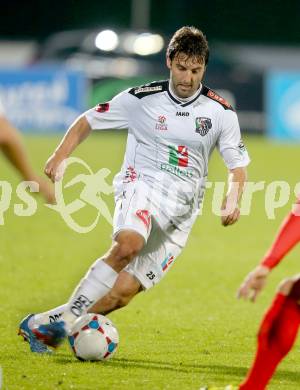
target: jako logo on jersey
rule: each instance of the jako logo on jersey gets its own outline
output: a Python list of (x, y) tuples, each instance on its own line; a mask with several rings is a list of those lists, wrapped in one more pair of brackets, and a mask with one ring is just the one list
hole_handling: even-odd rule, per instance
[(109, 103), (99, 103), (95, 108), (96, 111), (100, 113), (103, 113), (109, 111)]
[(177, 111), (176, 114), (176, 116), (181, 116), (188, 117), (190, 115), (189, 112), (183, 112)]
[(161, 116), (158, 116), (157, 122), (155, 128), (157, 130), (165, 131), (168, 130), (168, 127), (166, 123), (166, 117), (163, 115), (159, 115)]
[(210, 118), (204, 117), (196, 117), (195, 121), (196, 125), (196, 133), (198, 133), (202, 136), (205, 136), (212, 127), (212, 123)]
[(151, 222), (151, 218), (150, 214), (148, 210), (137, 210), (136, 213), (137, 217), (140, 218), (145, 225), (148, 231)]
[(183, 167), (187, 167), (188, 165), (188, 149), (187, 147), (182, 145), (178, 146), (168, 145), (169, 151), (169, 164), (176, 166)]
[(162, 270), (165, 271), (167, 270), (169, 266), (173, 263), (174, 259), (174, 258), (175, 257), (170, 254), (168, 254), (168, 255), (163, 261), (161, 264)]

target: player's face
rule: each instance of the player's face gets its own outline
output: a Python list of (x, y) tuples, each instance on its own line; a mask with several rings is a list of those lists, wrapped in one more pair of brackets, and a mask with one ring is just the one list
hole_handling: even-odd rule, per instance
[(187, 98), (193, 95), (197, 90), (204, 75), (205, 69), (205, 63), (199, 59), (195, 57), (188, 57), (183, 53), (179, 53), (173, 58), (172, 62), (168, 57), (167, 60), (167, 65), (170, 70), (170, 77), (174, 91), (178, 97)]

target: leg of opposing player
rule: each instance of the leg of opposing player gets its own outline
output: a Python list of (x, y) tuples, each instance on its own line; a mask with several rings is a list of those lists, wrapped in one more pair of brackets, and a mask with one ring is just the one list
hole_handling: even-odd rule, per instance
[(251, 368), (245, 380), (239, 387), (240, 390), (264, 390), (274, 373), (279, 363), (288, 353), (291, 349), (295, 341), (300, 323), (300, 308), (299, 304), (300, 294), (300, 275), (296, 277), (285, 281), (280, 285), (279, 290), (272, 304), (266, 313), (260, 326), (258, 337), (258, 345), (255, 359)]

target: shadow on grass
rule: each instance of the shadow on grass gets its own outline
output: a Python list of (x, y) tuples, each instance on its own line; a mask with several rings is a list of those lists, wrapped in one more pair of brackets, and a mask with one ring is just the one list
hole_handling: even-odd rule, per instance
[[(244, 378), (249, 368), (244, 367), (224, 365), (220, 364), (193, 364), (181, 362), (182, 363), (171, 363), (147, 359), (139, 359), (113, 358), (113, 359), (102, 364), (100, 362), (101, 369), (106, 367), (127, 369), (132, 368), (152, 370), (157, 370), (178, 372), (185, 373), (199, 373), (214, 374), (216, 381), (219, 374), (223, 379), (225, 375), (231, 376), (236, 376), (238, 381)], [(299, 383), (300, 381), (300, 372), (287, 370), (278, 370), (275, 376), (274, 380), (286, 380)], [(86, 363), (77, 360), (72, 356), (66, 354), (61, 356), (61, 354), (54, 357), (55, 361), (60, 364), (82, 364), (80, 365), (89, 364), (99, 364), (91, 362)]]

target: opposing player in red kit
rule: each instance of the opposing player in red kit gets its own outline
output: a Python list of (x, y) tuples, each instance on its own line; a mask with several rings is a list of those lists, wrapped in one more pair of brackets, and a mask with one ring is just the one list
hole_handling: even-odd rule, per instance
[[(245, 380), (239, 387), (240, 390), (261, 390), (265, 389), (280, 362), (288, 353), (291, 349), (296, 339), (300, 323), (300, 274), (293, 277), (283, 280), (280, 284), (277, 292), (271, 305), (265, 314), (258, 333), (258, 344), (255, 358)], [(300, 240), (300, 200), (298, 200), (293, 210), (285, 219), (271, 247), (260, 263), (253, 271), (249, 273), (240, 287), (238, 292), (238, 296), (246, 299), (250, 298), (254, 302), (259, 293), (263, 288), (269, 273)]]
[[(291, 349), (296, 339), (300, 323), (300, 273), (291, 278), (286, 279), (281, 282), (272, 303), (266, 312), (261, 323), (258, 334), (258, 342), (256, 354), (253, 364), (249, 370), (245, 380), (238, 386), (229, 385), (224, 387), (203, 387), (199, 390), (264, 390), (272, 377), (279, 363), (288, 353)], [(252, 300), (254, 302), (257, 296), (265, 286), (268, 274), (300, 240), (300, 199), (298, 199), (293, 211), (288, 214), (281, 227), (272, 245), (258, 266), (246, 276), (238, 291), (238, 297)]]

